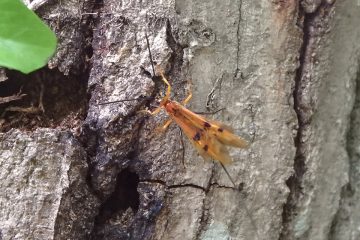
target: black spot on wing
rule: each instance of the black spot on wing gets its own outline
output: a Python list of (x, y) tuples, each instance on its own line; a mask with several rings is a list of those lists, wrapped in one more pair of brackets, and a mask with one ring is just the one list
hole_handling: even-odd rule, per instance
[(173, 111), (173, 115), (176, 116), (180, 113), (179, 112), (177, 108), (173, 108), (172, 111)]
[(205, 145), (203, 148), (203, 150), (207, 152), (208, 150), (208, 145)]
[(222, 128), (218, 128), (219, 133), (220, 132), (223, 132), (225, 130)]
[(201, 139), (201, 135), (200, 132), (196, 132), (196, 133), (193, 138), (194, 141), (199, 141)]
[(211, 124), (207, 122), (204, 122), (204, 127), (206, 128), (210, 128), (211, 126)]

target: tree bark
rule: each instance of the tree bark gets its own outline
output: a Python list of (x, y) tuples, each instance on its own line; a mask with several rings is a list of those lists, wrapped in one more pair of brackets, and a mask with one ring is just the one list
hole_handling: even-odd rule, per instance
[[(360, 220), (358, 155), (359, 135), (359, 89), (358, 84), (360, 36), (360, 4), (355, 1), (251, 1), (247, 0), (203, 1), (184, 0), (180, 1), (77, 1), (63, 0), (58, 3), (49, 1), (36, 10), (57, 33), (59, 44), (57, 53), (46, 68), (30, 76), (24, 76), (8, 71), (1, 73), (9, 79), (0, 82), (1, 96), (19, 93), (15, 86), (23, 85), (24, 100), (6, 105), (1, 116), (0, 173), (1, 239), (88, 239), (353, 239), (360, 238), (358, 224)], [(239, 189), (233, 186), (226, 173), (217, 162), (204, 161), (174, 123), (165, 133), (156, 130), (168, 117), (166, 112), (151, 117), (138, 111), (153, 108), (166, 86), (154, 78), (146, 40), (147, 34), (153, 61), (164, 69), (172, 87), (172, 99), (181, 102), (191, 89), (193, 97), (187, 107), (195, 112), (213, 112), (221, 107), (226, 110), (205, 116), (232, 126), (235, 132), (251, 142), (249, 149), (230, 149), (234, 162), (226, 167)], [(14, 103), (24, 107), (30, 103), (42, 104), (44, 112), (36, 114), (25, 112), (9, 113), (6, 109)], [(102, 105), (98, 103), (127, 99), (136, 100)], [(39, 81), (43, 87), (32, 89)]]

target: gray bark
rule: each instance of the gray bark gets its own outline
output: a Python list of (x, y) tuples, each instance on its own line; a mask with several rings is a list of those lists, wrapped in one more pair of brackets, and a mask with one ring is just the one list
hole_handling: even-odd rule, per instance
[[(351, 0), (337, 1), (191, 1), (112, 1), (96, 2), (63, 0), (58, 3), (50, 1), (36, 10), (56, 32), (59, 39), (58, 51), (48, 66), (30, 80), (45, 83), (43, 104), (45, 112), (38, 116), (26, 112), (2, 115), (0, 141), (0, 220), (0, 239), (272, 239), (360, 239), (359, 169), (359, 93), (358, 80), (360, 37), (360, 3)], [(174, 123), (163, 133), (155, 130), (167, 119), (166, 112), (151, 117), (138, 111), (156, 105), (154, 99), (139, 96), (158, 96), (166, 87), (149, 76), (152, 72), (145, 36), (149, 35), (150, 49), (155, 62), (164, 68), (172, 86), (172, 100), (183, 101), (190, 85), (194, 96), (187, 107), (195, 112), (213, 111), (223, 107), (227, 108), (208, 117), (234, 127), (235, 133), (251, 141), (249, 149), (230, 149), (234, 162), (226, 167), (241, 191), (234, 187), (219, 163), (203, 160)], [(30, 86), (24, 85), (31, 102), (40, 103)], [(98, 103), (122, 99), (138, 100), (98, 106)], [(6, 84), (20, 78), (7, 70), (8, 80), (0, 82)], [(6, 124), (15, 117), (20, 118), (16, 125)], [(81, 99), (88, 99), (87, 107), (82, 106)], [(33, 125), (24, 120), (24, 116), (33, 120)], [(51, 84), (45, 85), (46, 79), (52, 79)], [(82, 91), (86, 86), (89, 97)]]

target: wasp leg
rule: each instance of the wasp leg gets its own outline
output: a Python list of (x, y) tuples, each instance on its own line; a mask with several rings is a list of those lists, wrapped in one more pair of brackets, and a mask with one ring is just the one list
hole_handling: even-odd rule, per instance
[(162, 109), (162, 107), (160, 106), (158, 107), (154, 110), (153, 111), (147, 110), (141, 110), (136, 113), (144, 113), (152, 115), (155, 115), (159, 113)]
[(166, 131), (166, 130), (172, 122), (171, 118), (170, 120), (169, 118), (165, 123), (156, 128), (157, 133), (158, 132), (162, 132)]
[(192, 97), (192, 93), (190, 92), (188, 96), (182, 101), (182, 105), (184, 105), (184, 106), (190, 101)]

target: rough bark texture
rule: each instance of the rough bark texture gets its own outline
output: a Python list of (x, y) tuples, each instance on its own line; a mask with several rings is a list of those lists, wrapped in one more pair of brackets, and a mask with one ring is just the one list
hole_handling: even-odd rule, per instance
[(1, 202), (1, 231), (3, 239), (64, 239), (69, 238), (73, 239), (82, 238), (89, 234), (93, 226), (92, 218), (97, 211), (98, 201), (91, 194), (85, 180), (87, 172), (86, 156), (80, 145), (69, 132), (53, 131), (42, 129), (27, 133), (16, 130), (12, 130), (0, 136), (0, 163), (1, 167), (0, 180), (2, 190), (0, 194)]
[[(261, 239), (359, 239), (360, 205), (358, 190), (360, 186), (359, 155), (359, 77), (360, 7), (356, 1), (253, 1), (249, 0), (199, 1), (188, 0), (140, 1), (79, 1), (63, 0), (57, 3), (51, 1), (36, 10), (56, 32), (59, 39), (58, 51), (48, 67), (29, 77), (29, 84), (25, 77), (11, 71), (0, 71), (0, 97), (17, 94), (23, 84), (24, 99), (1, 106), (0, 165), (0, 239)], [(230, 149), (235, 163), (226, 167), (241, 191), (235, 189), (218, 163), (203, 161), (174, 123), (164, 134), (154, 130), (167, 118), (165, 113), (150, 117), (137, 111), (157, 105), (155, 99), (164, 89), (163, 84), (153, 77), (145, 36), (146, 32), (154, 61), (164, 68), (172, 86), (172, 99), (180, 101), (185, 98), (190, 85), (194, 97), (187, 106), (195, 112), (213, 111), (223, 107), (227, 108), (209, 117), (233, 126), (236, 133), (253, 142), (248, 150)], [(137, 100), (98, 106), (98, 103), (122, 99)], [(29, 112), (29, 105), (39, 106), (36, 111)], [(21, 107), (20, 111), (9, 111), (14, 106)], [(51, 84), (46, 85), (46, 79), (51, 79)]]
[[(359, 199), (349, 197), (350, 192), (358, 188), (356, 182), (359, 175), (353, 173), (353, 169), (357, 167), (354, 152), (354, 140), (356, 135), (353, 130), (358, 128), (355, 121), (350, 121), (350, 114), (352, 110), (356, 93), (356, 82), (359, 65), (359, 31), (357, 26), (360, 20), (359, 7), (354, 1), (339, 1), (334, 4), (324, 1), (311, 8), (304, 8), (303, 12), (304, 16), (303, 27), (304, 36), (300, 59), (300, 67), (297, 74), (294, 94), (295, 102), (295, 108), (299, 121), (299, 128), (296, 139), (297, 153), (294, 164), (295, 174), (288, 181), (291, 192), (284, 212), (285, 226), (282, 239), (359, 239), (359, 229), (348, 222), (359, 222), (356, 211)], [(354, 214), (349, 213), (345, 216), (351, 200), (355, 202), (351, 208)], [(355, 108), (352, 115), (357, 114)], [(353, 175), (349, 180), (349, 174)]]

